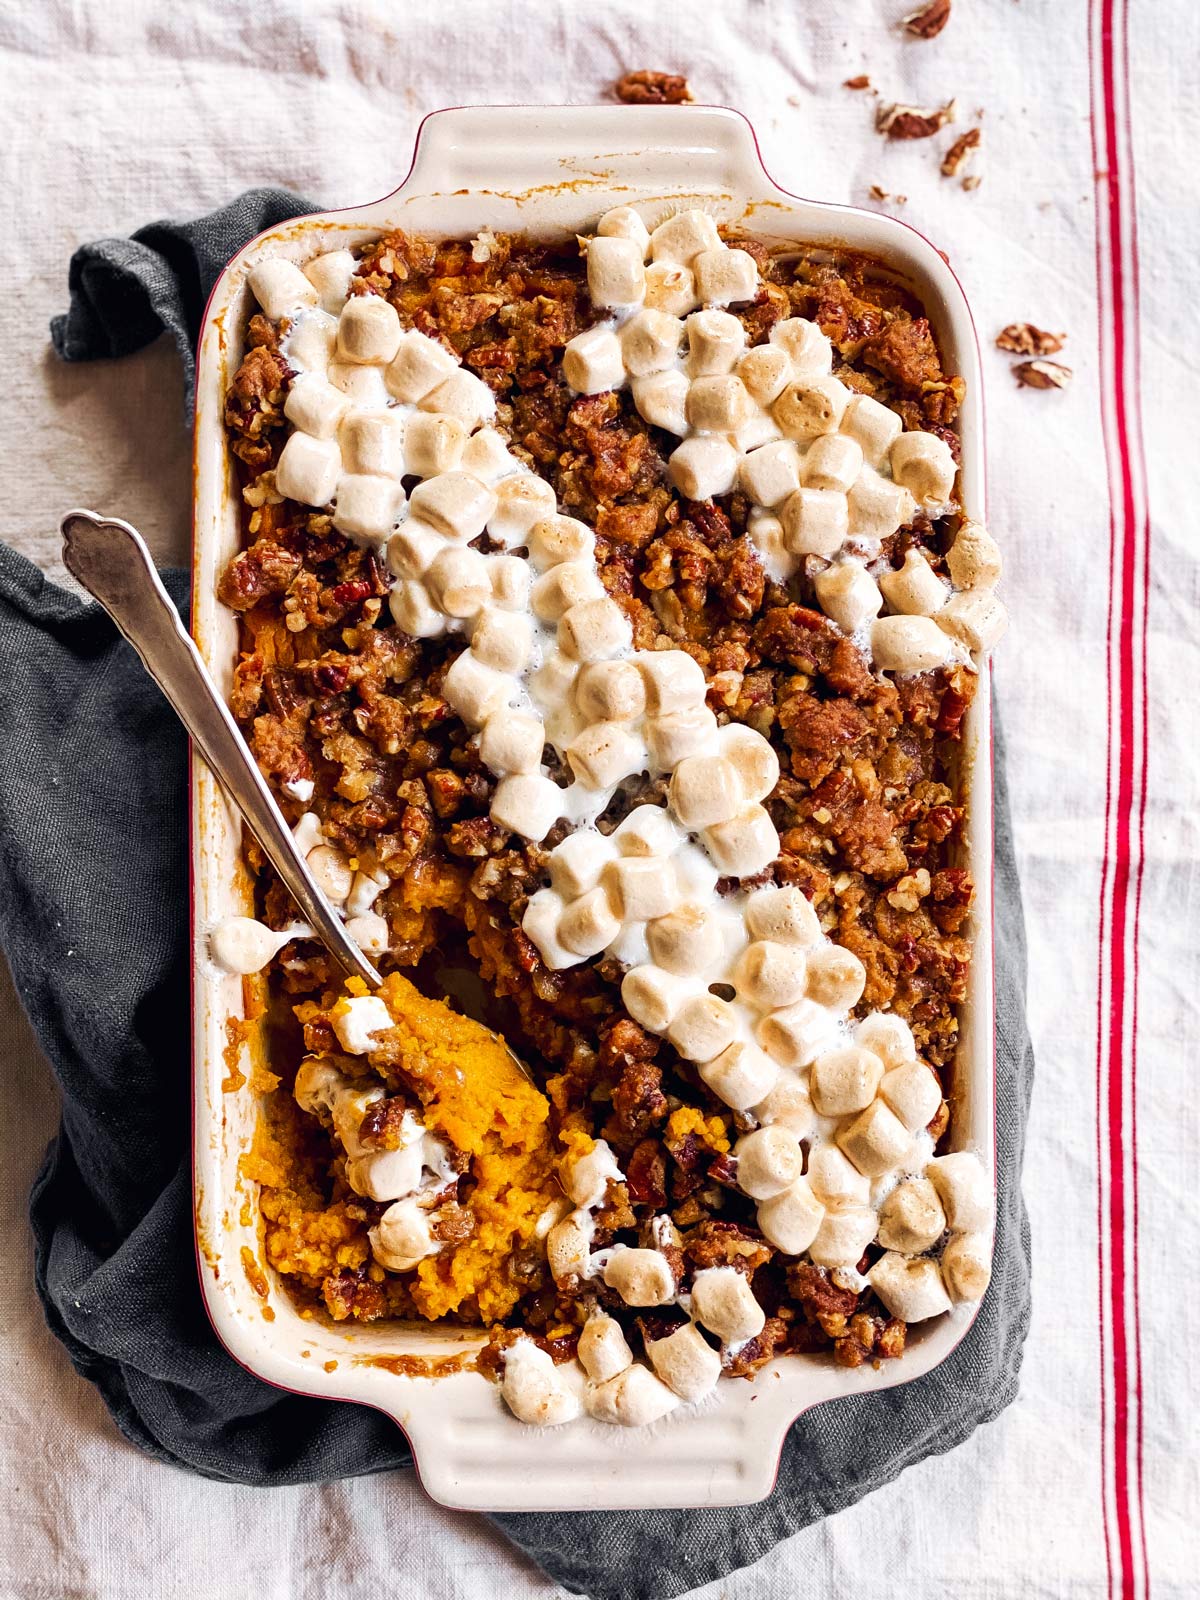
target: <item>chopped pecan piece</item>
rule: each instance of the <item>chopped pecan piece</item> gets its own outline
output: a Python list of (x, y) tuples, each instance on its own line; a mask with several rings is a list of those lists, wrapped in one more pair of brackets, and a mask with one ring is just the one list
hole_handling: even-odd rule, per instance
[(951, 0), (928, 0), (927, 4), (903, 19), (903, 27), (910, 35), (926, 40), (936, 37), (945, 27), (949, 19), (951, 10)]
[(1068, 386), (1073, 377), (1072, 369), (1059, 363), (1039, 359), (1017, 363), (1013, 369), (1018, 381), (1019, 385), (1043, 390), (1054, 389), (1062, 389)]
[(981, 129), (976, 127), (966, 131), (956, 139), (943, 157), (940, 168), (942, 175), (949, 177), (956, 176), (963, 164), (974, 150), (978, 148), (981, 142)]
[(655, 70), (639, 70), (624, 74), (614, 85), (614, 92), (617, 99), (625, 104), (679, 104), (692, 102), (693, 97), (686, 77)]
[(871, 89), (871, 78), (866, 74), (860, 74), (843, 81), (843, 87), (853, 91), (862, 91)]
[(1056, 334), (1043, 330), (1028, 322), (1008, 324), (996, 337), (995, 342), (997, 348), (1007, 352), (1031, 356), (1045, 356), (1053, 354), (1061, 350), (1066, 340), (1066, 333)]
[(892, 140), (910, 140), (930, 137), (955, 118), (957, 104), (952, 99), (940, 108), (925, 109), (899, 104), (880, 107), (876, 119), (876, 131)]

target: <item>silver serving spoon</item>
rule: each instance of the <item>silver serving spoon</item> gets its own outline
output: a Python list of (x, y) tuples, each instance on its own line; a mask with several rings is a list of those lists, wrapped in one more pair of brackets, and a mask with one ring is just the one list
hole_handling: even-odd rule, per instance
[(360, 977), (377, 989), (382, 978), (352, 939), (316, 883), (257, 764), (156, 573), (146, 545), (134, 528), (120, 519), (103, 518), (88, 510), (72, 510), (61, 520), (64, 564), (76, 579), (105, 608), (172, 705), (209, 768), (243, 818), (314, 931), (347, 974)]

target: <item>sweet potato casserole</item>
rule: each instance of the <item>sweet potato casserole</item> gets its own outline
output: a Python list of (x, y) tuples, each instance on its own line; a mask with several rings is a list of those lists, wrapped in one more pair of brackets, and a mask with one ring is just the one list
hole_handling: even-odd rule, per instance
[(220, 598), (242, 616), (233, 708), (321, 886), (385, 977), (379, 993), (339, 974), (253, 846), (258, 915), (214, 930), (213, 953), (234, 971), (265, 967), (271, 1077), (246, 1174), (260, 1185), (266, 1256), (307, 1316), (441, 1319), (491, 1330), (478, 1361), (522, 1421), (644, 1423), (784, 1354), (818, 1352), (847, 1367), (900, 1357), (909, 1325), (981, 1296), (990, 1270), (991, 1183), (974, 1154), (946, 1151), (959, 1017), (969, 967), (972, 884), (963, 864), (964, 778), (955, 755), (979, 660), (1003, 628), (997, 547), (955, 497), (961, 379), (946, 370), (921, 306), (868, 260), (736, 235), (699, 210), (652, 218), (625, 206), (601, 216), (591, 237), (558, 243), (492, 234), (438, 242), (397, 232), (299, 264), (275, 257), (249, 274), (258, 303), (224, 413), (244, 499), (243, 546), (222, 575)]

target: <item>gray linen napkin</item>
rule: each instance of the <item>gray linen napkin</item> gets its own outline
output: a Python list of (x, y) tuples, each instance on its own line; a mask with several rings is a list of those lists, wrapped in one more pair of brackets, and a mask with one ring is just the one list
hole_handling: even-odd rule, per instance
[[(185, 742), (172, 714), (104, 615), (56, 588), (18, 554), (0, 546), (0, 944), (63, 1095), (63, 1122), (31, 1197), (38, 1288), (49, 1324), (81, 1374), (97, 1385), (122, 1433), (154, 1457), (219, 1479), (271, 1486), (381, 1471), (408, 1464), (408, 1447), (389, 1419), (363, 1408), (282, 1394), (244, 1372), (219, 1347), (203, 1313), (192, 1250), (188, 1149)], [(863, 1497), (918, 1460), (953, 1448), (1013, 1400), (1030, 1311), (1028, 1226), (1018, 1184), (1034, 1061), (1024, 1014), (1025, 943), (1000, 750), (996, 786), (997, 1148), (1000, 1178), (994, 1279), (970, 1334), (934, 1373), (890, 1391), (823, 1404), (792, 1427), (774, 1494), (757, 1506), (710, 1511), (505, 1515), (492, 1520), (567, 1589), (603, 1600), (665, 1600), (755, 1561), (781, 1539)], [(52, 327), (56, 349), (69, 361), (125, 353), (169, 329), (188, 364), (207, 293), (226, 259), (258, 230), (310, 207), (278, 190), (256, 190), (194, 224), (157, 224), (134, 237), (85, 246), (71, 263), (72, 309)], [(183, 575), (166, 575), (173, 597), (183, 605)]]

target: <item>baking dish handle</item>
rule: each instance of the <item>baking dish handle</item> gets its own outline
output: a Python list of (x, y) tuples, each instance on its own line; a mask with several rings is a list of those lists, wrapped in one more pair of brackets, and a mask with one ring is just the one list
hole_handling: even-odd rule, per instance
[(740, 113), (720, 107), (688, 107), (683, 121), (678, 106), (610, 106), (589, 108), (586, 119), (573, 107), (464, 107), (436, 112), (427, 117), (419, 130), (413, 165), (401, 193), (498, 192), (544, 198), (557, 187), (603, 186), (612, 193), (650, 194), (677, 193), (726, 197), (762, 186), (765, 175), (751, 125)]

